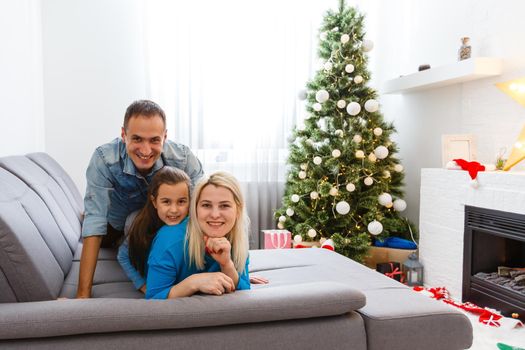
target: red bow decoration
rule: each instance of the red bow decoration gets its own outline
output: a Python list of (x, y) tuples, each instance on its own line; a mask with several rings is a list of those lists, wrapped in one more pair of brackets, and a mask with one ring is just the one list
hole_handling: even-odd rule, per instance
[(485, 166), (482, 165), (478, 162), (474, 162), (476, 161), (469, 162), (463, 159), (454, 159), (453, 161), (464, 170), (467, 170), (472, 180), (476, 179), (477, 175), (479, 171), (485, 171)]
[(400, 282), (403, 283), (404, 281), (404, 277), (402, 274), (401, 270), (397, 266), (394, 270), (393, 263), (390, 263), (391, 268), (391, 272), (389, 272), (385, 273), (385, 275), (393, 279), (395, 279), (396, 274), (397, 275), (401, 275), (400, 278)]

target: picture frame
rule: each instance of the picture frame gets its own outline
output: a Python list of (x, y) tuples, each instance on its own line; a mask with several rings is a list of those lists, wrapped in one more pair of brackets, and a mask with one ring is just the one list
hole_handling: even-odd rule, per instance
[(467, 161), (477, 161), (477, 149), (474, 134), (458, 134), (450, 135), (444, 134), (446, 135), (442, 135), (442, 163), (443, 167), (446, 167), (446, 164), (454, 159), (463, 159)]

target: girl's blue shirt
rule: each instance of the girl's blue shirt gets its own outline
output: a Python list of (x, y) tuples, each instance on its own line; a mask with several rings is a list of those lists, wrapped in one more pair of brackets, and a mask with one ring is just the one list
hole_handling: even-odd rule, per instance
[[(220, 272), (220, 265), (209, 255), (205, 254), (205, 267), (201, 270), (197, 269), (193, 264), (190, 265), (188, 258), (188, 249), (185, 243), (185, 238), (188, 219), (186, 218), (179, 224), (171, 226), (165, 225), (158, 231), (151, 245), (148, 261), (146, 299), (167, 299), (170, 290), (172, 286), (182, 281), (189, 276), (197, 273), (208, 272)], [(239, 280), (236, 290), (250, 289), (249, 275), (248, 271), (249, 257), (246, 262), (243, 273), (239, 275)]]

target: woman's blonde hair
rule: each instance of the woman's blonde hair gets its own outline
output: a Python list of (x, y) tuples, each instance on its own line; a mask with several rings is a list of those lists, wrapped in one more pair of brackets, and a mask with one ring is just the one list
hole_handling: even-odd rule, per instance
[(238, 273), (241, 274), (244, 270), (248, 253), (248, 235), (249, 219), (246, 213), (244, 200), (239, 183), (234, 176), (226, 172), (218, 171), (200, 180), (193, 190), (190, 206), (190, 220), (186, 235), (186, 243), (188, 247), (189, 261), (190, 265), (194, 264), (199, 269), (204, 269), (204, 257), (205, 253), (204, 234), (199, 225), (197, 218), (197, 208), (202, 190), (209, 185), (226, 188), (232, 193), (237, 209), (237, 213), (235, 223), (231, 231), (225, 236), (231, 244), (231, 248), (232, 260)]

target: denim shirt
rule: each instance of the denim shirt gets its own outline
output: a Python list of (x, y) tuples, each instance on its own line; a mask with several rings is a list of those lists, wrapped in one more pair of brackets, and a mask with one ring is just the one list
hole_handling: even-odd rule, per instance
[(203, 176), (202, 166), (200, 162), (187, 146), (167, 140), (164, 144), (161, 156), (156, 162), (148, 175), (144, 176), (137, 171), (134, 164), (127, 154), (125, 144), (120, 137), (110, 142), (98, 147), (93, 154), (86, 172), (87, 183), (86, 194), (84, 200), (85, 211), (82, 232), (83, 237), (98, 235), (106, 235), (108, 223), (117, 230), (123, 231), (126, 218), (130, 213), (143, 207), (146, 201), (148, 185), (156, 172), (166, 165), (178, 168), (186, 172), (190, 178), (193, 184)]

